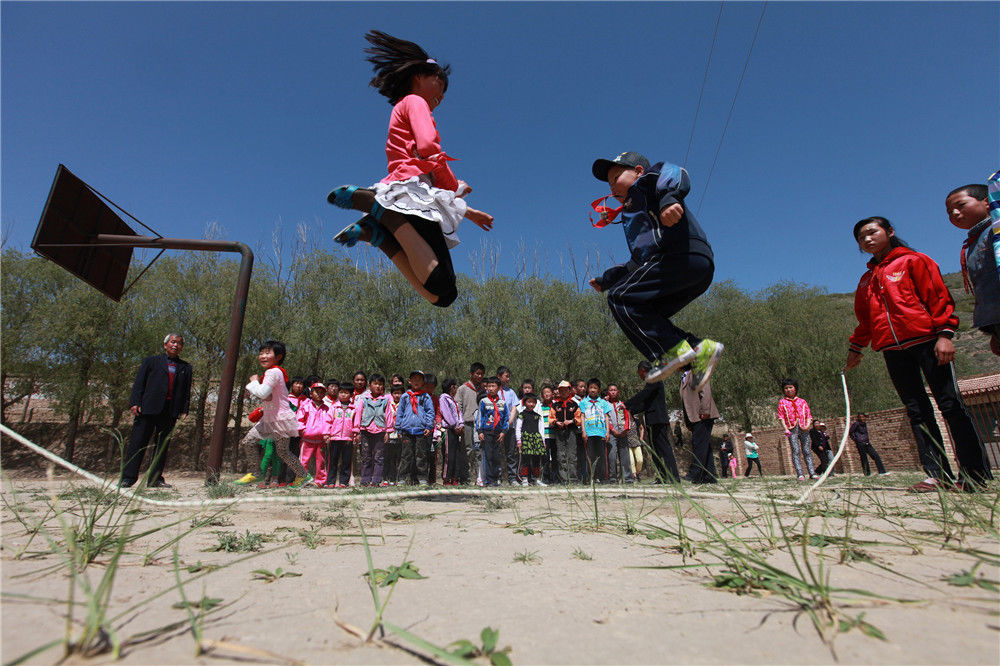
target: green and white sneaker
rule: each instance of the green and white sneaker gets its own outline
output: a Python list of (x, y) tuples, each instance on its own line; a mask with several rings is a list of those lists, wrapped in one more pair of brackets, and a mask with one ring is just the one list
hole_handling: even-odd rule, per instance
[(296, 477), (290, 485), (289, 483), (289, 487), (294, 488), (300, 488), (306, 486), (311, 485), (313, 481), (313, 476), (307, 473), (305, 477)]
[(701, 390), (706, 383), (708, 382), (713, 370), (722, 354), (724, 350), (724, 344), (708, 339), (704, 339), (695, 349), (696, 357), (692, 365), (692, 370), (693, 374), (692, 379), (696, 391)]
[(693, 362), (697, 358), (697, 353), (686, 340), (684, 339), (654, 362), (645, 379), (646, 383), (656, 383), (685, 366)]

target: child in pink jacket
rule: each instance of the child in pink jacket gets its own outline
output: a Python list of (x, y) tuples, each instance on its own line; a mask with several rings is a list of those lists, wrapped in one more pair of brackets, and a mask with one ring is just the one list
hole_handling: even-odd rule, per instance
[(809, 434), (812, 417), (810, 408), (807, 402), (797, 395), (798, 383), (792, 379), (786, 379), (781, 382), (784, 396), (779, 402), (778, 409), (778, 416), (785, 430), (785, 435), (789, 441), (791, 448), (793, 466), (800, 481), (805, 479), (804, 471), (799, 457), (804, 458), (809, 477), (813, 479), (818, 478), (814, 470)]
[(353, 441), (356, 430), (354, 423), (357, 406), (354, 396), (354, 386), (347, 382), (341, 382), (338, 387), (337, 398), (332, 404), (332, 424), (330, 438), (330, 451), (328, 475), (328, 484), (338, 488), (346, 488), (350, 479), (352, 468)]
[(301, 439), (299, 460), (304, 468), (308, 470), (311, 460), (315, 465), (315, 484), (321, 486), (326, 483), (327, 471), (324, 451), (329, 440), (333, 421), (332, 409), (325, 403), (326, 386), (318, 382), (311, 386), (309, 400), (303, 401), (296, 413), (299, 424), (299, 434)]

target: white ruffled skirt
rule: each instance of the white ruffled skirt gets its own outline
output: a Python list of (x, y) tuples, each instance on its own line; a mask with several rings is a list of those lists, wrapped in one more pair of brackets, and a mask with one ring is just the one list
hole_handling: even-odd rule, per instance
[(467, 203), (453, 191), (432, 187), (430, 175), (426, 174), (388, 183), (378, 182), (371, 186), (375, 193), (375, 200), (383, 207), (405, 215), (414, 215), (436, 223), (440, 226), (448, 248), (451, 249), (460, 243), (457, 233), (458, 227), (467, 210)]

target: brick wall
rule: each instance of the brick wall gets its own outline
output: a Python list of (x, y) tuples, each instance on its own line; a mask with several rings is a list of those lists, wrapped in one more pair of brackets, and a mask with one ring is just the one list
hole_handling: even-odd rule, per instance
[[(867, 423), (871, 442), (889, 471), (917, 471), (921, 469), (916, 443), (904, 408), (868, 413)], [(777, 426), (771, 428), (754, 430), (755, 439), (760, 447), (760, 462), (765, 474), (774, 475), (794, 475), (794, 467), (792, 463), (790, 446), (782, 428)], [(845, 448), (834, 469), (835, 473), (864, 474), (860, 459), (853, 441), (848, 438)], [(845, 423), (844, 416), (820, 419), (826, 426), (835, 452), (850, 423)], [(737, 453), (745, 467), (744, 431), (729, 430), (730, 435), (736, 443)], [(947, 451), (954, 461), (954, 453), (950, 438), (945, 435)], [(870, 461), (871, 473), (875, 472), (874, 464)], [(942, 433), (946, 432), (946, 428), (942, 423)]]

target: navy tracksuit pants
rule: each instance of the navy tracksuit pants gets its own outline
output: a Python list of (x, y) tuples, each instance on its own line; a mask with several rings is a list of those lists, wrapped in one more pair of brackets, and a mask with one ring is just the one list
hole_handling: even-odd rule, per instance
[(675, 326), (669, 319), (706, 291), (713, 281), (714, 263), (712, 259), (700, 254), (677, 254), (673, 255), (656, 255), (634, 269), (608, 290), (608, 301), (611, 313), (630, 342), (650, 361), (657, 359), (682, 340), (687, 340), (693, 347), (700, 343), (701, 339)]

